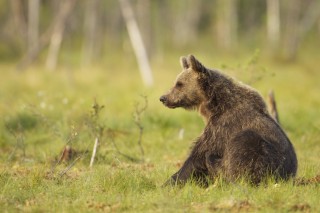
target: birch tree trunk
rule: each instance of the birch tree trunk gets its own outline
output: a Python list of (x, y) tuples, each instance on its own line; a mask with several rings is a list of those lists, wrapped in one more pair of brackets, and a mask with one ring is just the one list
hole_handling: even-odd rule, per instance
[(56, 16), (56, 25), (55, 25), (51, 36), (49, 50), (46, 62), (46, 67), (47, 69), (52, 71), (56, 68), (59, 51), (60, 49), (64, 31), (68, 15), (70, 14), (77, 0), (62, 0), (60, 3), (60, 8), (61, 14), (58, 16)]
[[(24, 52), (27, 46), (27, 36), (26, 38), (27, 32), (27, 21), (25, 13), (24, 13), (22, 0), (11, 0), (9, 1), (11, 9), (10, 13), (9, 13), (11, 17), (8, 22), (9, 27), (10, 26), (14, 26), (10, 29), (14, 30), (8, 34), (10, 35), (4, 36), (8, 38), (8, 41), (12, 39), (13, 38), (17, 38), (13, 44), (12, 48), (16, 48)], [(8, 42), (5, 40), (7, 40), (2, 38), (2, 42)]]
[(280, 38), (280, 5), (279, 0), (267, 0), (267, 36), (268, 42), (272, 51), (278, 46)]
[(50, 41), (55, 39), (52, 38), (54, 34), (54, 31), (59, 31), (56, 29), (59, 29), (61, 25), (63, 25), (67, 16), (72, 8), (76, 1), (77, 0), (69, 0), (66, 2), (62, 4), (66, 5), (64, 6), (59, 9), (55, 19), (52, 22), (45, 32), (41, 34), (37, 47), (33, 46), (28, 53), (24, 55), (20, 62), (17, 66), (17, 69), (21, 71), (22, 70), (26, 69), (38, 56), (40, 51), (47, 46)]
[(174, 38), (174, 42), (179, 45), (184, 45), (190, 43), (188, 42), (193, 42), (197, 39), (198, 35), (198, 29), (199, 23), (201, 16), (202, 1), (200, 0), (187, 0), (183, 1), (176, 2), (174, 3), (178, 6), (174, 7), (172, 12), (174, 15), (174, 24), (173, 28), (174, 34), (173, 33)]
[(97, 20), (99, 0), (90, 0), (85, 2), (86, 6), (85, 12), (84, 31), (84, 41), (82, 51), (82, 65), (85, 66), (90, 65), (94, 56), (95, 52), (96, 42), (96, 36)]
[(152, 52), (152, 26), (151, 7), (151, 0), (138, 0), (137, 3), (137, 14), (138, 26), (140, 26), (141, 32), (142, 33), (145, 46), (148, 57), (149, 58), (151, 58)]
[(39, 0), (29, 0), (28, 3), (28, 54), (30, 55), (32, 51), (33, 47), (37, 49), (39, 44)]
[(143, 81), (146, 86), (152, 86), (153, 84), (153, 78), (146, 51), (142, 38), (141, 34), (139, 29), (131, 6), (128, 0), (119, 0), (122, 13), (123, 16), (126, 23), (126, 25), (133, 49), (138, 62), (139, 68)]
[(238, 21), (237, 4), (237, 0), (217, 0), (217, 17), (216, 15), (217, 21), (216, 25), (217, 35), (217, 39), (218, 43), (222, 48), (229, 49), (237, 43), (237, 35)]
[(291, 0), (289, 6), (287, 6), (287, 26), (283, 44), (284, 44), (284, 58), (287, 60), (293, 60), (296, 58), (299, 47), (302, 41), (305, 36), (312, 28), (316, 23), (320, 16), (320, 0), (315, 0), (311, 1), (304, 9), (301, 9), (303, 2), (295, 0), (295, 1)]

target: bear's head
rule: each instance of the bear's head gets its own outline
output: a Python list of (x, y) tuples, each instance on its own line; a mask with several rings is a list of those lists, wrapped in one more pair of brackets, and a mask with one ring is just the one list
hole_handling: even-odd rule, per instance
[(174, 85), (169, 91), (169, 92), (164, 95), (160, 96), (160, 101), (166, 106), (170, 108), (174, 108), (181, 107), (187, 109), (198, 109), (206, 100), (205, 94), (200, 84), (200, 79), (204, 78), (208, 74), (208, 70), (192, 55), (188, 55), (190, 56), (180, 58), (180, 62), (183, 69), (181, 73), (178, 75)]

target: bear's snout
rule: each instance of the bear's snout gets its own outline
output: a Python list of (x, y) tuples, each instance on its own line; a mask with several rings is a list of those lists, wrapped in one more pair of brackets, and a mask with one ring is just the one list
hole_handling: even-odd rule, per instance
[(160, 101), (163, 103), (165, 103), (167, 99), (165, 95), (164, 95), (160, 97)]
[(167, 107), (170, 108), (174, 108), (178, 107), (176, 103), (172, 102), (168, 96), (169, 95), (164, 95), (162, 96), (161, 96), (159, 100)]

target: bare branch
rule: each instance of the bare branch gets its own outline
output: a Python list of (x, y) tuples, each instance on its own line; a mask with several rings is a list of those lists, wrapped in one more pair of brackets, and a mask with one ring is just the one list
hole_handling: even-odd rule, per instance
[(275, 99), (273, 90), (270, 90), (270, 91), (267, 98), (267, 102), (269, 110), (269, 112), (274, 120), (278, 123), (279, 123), (280, 125), (278, 112)]
[(133, 115), (134, 117), (134, 121), (136, 125), (139, 129), (139, 136), (138, 143), (142, 157), (143, 159), (144, 157), (144, 150), (142, 144), (142, 139), (144, 128), (141, 123), (141, 116), (144, 111), (146, 111), (146, 110), (148, 106), (148, 101), (146, 96), (142, 96), (143, 99), (144, 97), (144, 105), (141, 107), (140, 108), (138, 103), (135, 104), (135, 111)]
[(97, 149), (99, 143), (98, 136), (97, 138), (96, 136), (94, 145), (91, 158), (90, 162), (90, 166), (88, 167), (92, 168), (94, 161)]
[(60, 178), (64, 175), (75, 165), (77, 161), (81, 159), (83, 155), (81, 155), (77, 157), (66, 169), (62, 171), (59, 175)]
[(81, 155), (80, 155), (66, 168), (61, 172), (60, 171), (59, 178), (60, 178), (68, 172), (76, 163), (88, 153), (88, 151), (83, 152)]
[(137, 158), (135, 158), (121, 152), (116, 144), (114, 140), (114, 135), (113, 131), (109, 130), (110, 134), (110, 138), (113, 145), (116, 150), (117, 153), (122, 156), (133, 162), (141, 162), (141, 160)]
[(51, 174), (53, 174), (56, 168), (62, 161), (66, 160), (66, 161), (71, 159), (75, 152), (71, 147), (70, 144), (75, 140), (78, 135), (77, 131), (75, 129), (73, 125), (71, 128), (72, 130), (67, 140), (66, 145), (59, 158), (57, 162), (52, 166), (51, 170)]

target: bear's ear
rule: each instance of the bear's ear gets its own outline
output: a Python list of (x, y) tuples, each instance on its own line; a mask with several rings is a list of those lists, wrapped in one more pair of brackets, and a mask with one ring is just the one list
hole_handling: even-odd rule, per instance
[(188, 65), (186, 57), (182, 57), (184, 56), (180, 57), (180, 63), (183, 69), (188, 69), (189, 67), (189, 65)]
[(192, 69), (193, 70), (199, 72), (205, 72), (205, 69), (203, 65), (192, 55), (188, 55), (187, 62)]

